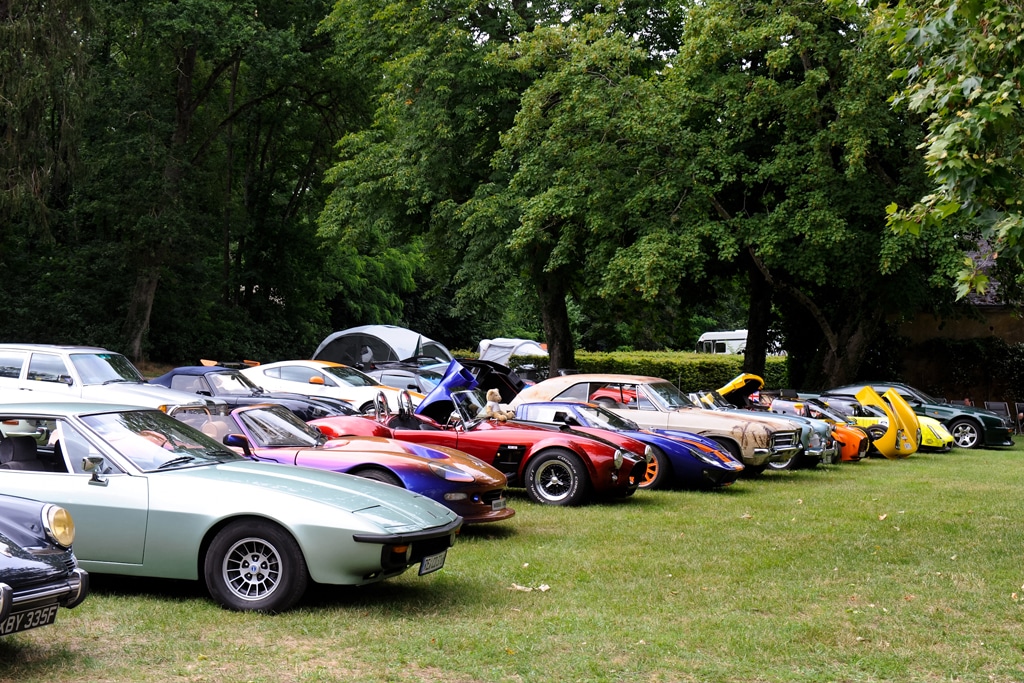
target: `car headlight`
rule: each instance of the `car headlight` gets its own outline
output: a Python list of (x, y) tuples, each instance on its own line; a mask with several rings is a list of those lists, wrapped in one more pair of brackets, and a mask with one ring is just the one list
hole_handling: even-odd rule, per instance
[(816, 432), (812, 431), (809, 437), (808, 443), (809, 447), (814, 448), (818, 448), (821, 446), (822, 442), (821, 436)]
[(75, 526), (71, 514), (65, 509), (57, 505), (49, 504), (42, 510), (42, 521), (44, 529), (48, 537), (57, 544), (66, 548), (71, 546), (75, 536)]
[(620, 469), (624, 461), (624, 455), (622, 450), (616, 450), (613, 458), (613, 462), (615, 469)]
[(655, 456), (654, 455), (654, 450), (650, 445), (646, 445), (644, 450), (643, 459), (649, 464), (654, 461)]
[(437, 476), (448, 481), (471, 483), (475, 481), (473, 475), (461, 468), (455, 465), (446, 463), (442, 464), (432, 462), (429, 465), (431, 471)]

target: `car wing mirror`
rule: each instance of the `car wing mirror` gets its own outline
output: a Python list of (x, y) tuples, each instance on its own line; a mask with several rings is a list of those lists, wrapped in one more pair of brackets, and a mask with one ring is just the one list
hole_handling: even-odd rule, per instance
[(108, 482), (107, 479), (101, 476), (106, 470), (104, 458), (99, 456), (90, 456), (82, 459), (82, 471), (88, 473), (92, 473), (89, 482), (90, 485), (107, 486)]
[(308, 383), (316, 385), (324, 385), (325, 383), (324, 379), (319, 376), (310, 376)]
[(235, 433), (226, 435), (223, 439), (223, 444), (229, 447), (241, 449), (245, 456), (249, 457), (253, 457), (248, 438), (242, 434)]
[(58, 382), (71, 386), (74, 384), (74, 379), (69, 375), (65, 374), (63, 375), (59, 375), (57, 379)]

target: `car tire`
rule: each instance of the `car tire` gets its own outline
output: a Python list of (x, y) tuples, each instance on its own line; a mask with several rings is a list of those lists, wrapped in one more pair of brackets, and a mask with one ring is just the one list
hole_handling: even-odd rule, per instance
[(983, 446), (983, 441), (981, 437), (981, 428), (975, 421), (968, 418), (959, 418), (950, 423), (949, 430), (953, 437), (955, 446), (966, 449), (979, 448)]
[(252, 519), (232, 522), (222, 529), (213, 539), (204, 557), (204, 575), (208, 591), (213, 598), (226, 608), (239, 611), (279, 612), (286, 610), (296, 603), (305, 592), (309, 579), (307, 566), (300, 548), (292, 536), (276, 524), (265, 521)]
[(789, 459), (782, 461), (770, 461), (766, 463), (766, 469), (778, 471), (785, 470), (797, 469), (801, 458), (800, 454), (793, 454)]
[(652, 457), (652, 462), (648, 464), (647, 470), (643, 479), (637, 487), (646, 490), (653, 490), (665, 487), (666, 482), (671, 478), (671, 464), (668, 457), (662, 449), (652, 445), (651, 447)]
[(375, 405), (373, 401), (368, 401), (358, 408), (359, 413), (364, 415), (368, 413), (373, 411)]
[(869, 438), (869, 442), (868, 455), (872, 457), (883, 457), (874, 444), (877, 439), (884, 437), (887, 430), (879, 425), (870, 425), (864, 428)]
[(357, 476), (367, 479), (384, 483), (399, 487), (404, 488), (403, 484), (399, 477), (388, 471), (374, 468), (361, 470), (353, 473)]
[(529, 497), (536, 503), (561, 506), (571, 506), (580, 504), (587, 498), (589, 483), (586, 469), (578, 457), (568, 450), (555, 449), (538, 454), (528, 463), (525, 474), (525, 484)]

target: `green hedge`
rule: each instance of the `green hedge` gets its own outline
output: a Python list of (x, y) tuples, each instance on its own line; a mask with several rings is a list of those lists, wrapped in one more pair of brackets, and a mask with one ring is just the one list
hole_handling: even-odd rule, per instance
[[(582, 373), (607, 373), (640, 375), (657, 377), (672, 381), (681, 391), (695, 391), (720, 388), (742, 372), (743, 355), (713, 355), (688, 352), (598, 352), (576, 351), (576, 370)], [(772, 357), (767, 358), (764, 380), (766, 388), (774, 389), (789, 388), (787, 357)], [(526, 365), (532, 365), (545, 373), (550, 359), (543, 356), (514, 356), (508, 361), (514, 370)], [(476, 357), (477, 353), (457, 351), (453, 353), (458, 357)]]

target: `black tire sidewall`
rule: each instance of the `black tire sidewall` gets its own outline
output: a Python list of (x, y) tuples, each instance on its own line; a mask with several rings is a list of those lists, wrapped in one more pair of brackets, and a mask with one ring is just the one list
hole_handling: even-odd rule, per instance
[[(308, 583), (308, 570), (300, 548), (289, 533), (272, 522), (253, 519), (232, 522), (221, 530), (210, 543), (204, 558), (204, 578), (211, 597), (226, 608), (238, 611), (280, 612), (286, 610), (301, 598)], [(244, 600), (235, 595), (226, 584), (222, 570), (225, 553), (238, 541), (245, 538), (257, 538), (265, 541), (275, 548), (280, 557), (281, 573), (277, 588), (266, 598), (259, 600)]]
[[(554, 450), (537, 455), (527, 464), (525, 483), (528, 495), (534, 502), (545, 505), (570, 506), (582, 503), (587, 493), (587, 474), (585, 468), (576, 455), (568, 451)], [(565, 497), (559, 500), (552, 500), (542, 494), (536, 480), (536, 475), (543, 465), (555, 461), (562, 463), (571, 474), (570, 490)]]
[(353, 473), (366, 479), (388, 484), (402, 488), (404, 488), (401, 479), (392, 473), (383, 470), (375, 469), (367, 469)]

